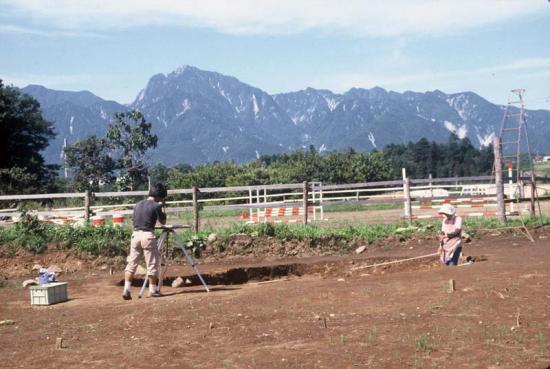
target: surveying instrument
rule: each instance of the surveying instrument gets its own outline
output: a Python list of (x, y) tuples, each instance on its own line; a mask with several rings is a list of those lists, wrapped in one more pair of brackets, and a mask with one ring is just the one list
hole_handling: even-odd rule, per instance
[[(168, 243), (170, 234), (175, 232), (176, 229), (185, 229), (190, 228), (190, 226), (184, 225), (164, 225), (159, 227), (155, 227), (155, 229), (159, 229), (163, 231), (158, 239), (157, 244), (161, 260), (160, 261), (161, 266), (159, 276), (159, 291), (162, 287), (164, 278), (168, 269), (168, 262), (169, 250)], [(179, 241), (177, 237), (173, 237), (177, 246), (179, 247), (185, 256), (190, 266), (194, 269), (195, 273), (207, 292), (211, 291), (205, 282), (198, 269), (196, 263), (183, 244)], [(149, 275), (147, 271), (143, 283), (139, 293), (138, 298), (141, 298), (147, 285)]]

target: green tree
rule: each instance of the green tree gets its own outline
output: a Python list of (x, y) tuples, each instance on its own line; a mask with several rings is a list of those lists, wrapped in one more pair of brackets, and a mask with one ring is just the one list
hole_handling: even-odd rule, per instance
[(65, 148), (66, 161), (67, 167), (73, 172), (73, 180), (78, 190), (83, 190), (98, 191), (101, 183), (111, 183), (114, 179), (113, 173), (116, 167), (115, 162), (108, 151), (104, 149), (109, 146), (106, 139), (95, 136), (89, 136), (89, 137)]
[(471, 176), (490, 174), (492, 169), (493, 161), (492, 147), (477, 149), (474, 147), (468, 138), (461, 139), (455, 134), (451, 134), (447, 144), (438, 144), (434, 142), (429, 142), (424, 138), (420, 139), (416, 144), (411, 143), (398, 145), (394, 144), (387, 146), (384, 151), (392, 166), (392, 178), (400, 178), (401, 168), (406, 168), (408, 176), (412, 178), (426, 178), (430, 173), (436, 177)]
[(127, 189), (134, 190), (147, 183), (147, 172), (148, 166), (146, 158), (146, 154), (149, 149), (156, 147), (158, 141), (157, 136), (151, 133), (152, 125), (146, 121), (142, 113), (138, 111), (134, 110), (129, 112), (120, 112), (115, 114), (115, 123), (109, 126), (106, 136), (111, 147), (114, 151), (117, 159), (117, 166), (123, 179), (120, 183), (123, 183), (122, 187)]
[(48, 184), (55, 176), (56, 166), (46, 165), (40, 152), (48, 146), (49, 142), (55, 135), (51, 123), (45, 120), (42, 116), (39, 104), (36, 100), (27, 95), (22, 95), (17, 88), (3, 85), (0, 79), (0, 193), (5, 193), (40, 191), (46, 189)]
[(148, 174), (150, 181), (152, 184), (157, 183), (166, 183), (168, 179), (169, 175), (170, 168), (169, 168), (162, 164), (157, 164), (155, 165), (150, 167), (148, 171)]
[(201, 187), (222, 187), (226, 186), (227, 179), (238, 174), (240, 170), (238, 165), (234, 163), (229, 162), (227, 163), (216, 163), (200, 165), (196, 167), (191, 171), (181, 172), (177, 170), (171, 170), (169, 173), (168, 183), (169, 187), (178, 188), (190, 188), (194, 186)]

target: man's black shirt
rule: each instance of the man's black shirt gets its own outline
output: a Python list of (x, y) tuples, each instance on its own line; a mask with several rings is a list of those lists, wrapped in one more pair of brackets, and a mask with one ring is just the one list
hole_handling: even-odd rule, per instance
[(166, 214), (162, 213), (162, 205), (152, 200), (145, 199), (139, 202), (134, 209), (133, 216), (133, 226), (134, 230), (150, 231), (154, 231), (154, 228), (157, 221), (164, 222), (166, 219)]

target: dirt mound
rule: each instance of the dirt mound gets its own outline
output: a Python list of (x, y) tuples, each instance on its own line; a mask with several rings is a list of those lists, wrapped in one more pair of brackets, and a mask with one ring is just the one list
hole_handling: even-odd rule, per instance
[(125, 263), (125, 258), (120, 256), (115, 257), (95, 256), (83, 253), (79, 253), (69, 250), (58, 249), (56, 245), (49, 245), (47, 251), (41, 254), (36, 254), (24, 249), (20, 248), (12, 252), (4, 249), (0, 248), (0, 280), (12, 279), (17, 278), (36, 277), (36, 271), (32, 270), (35, 265), (39, 265), (46, 268), (55, 265), (61, 269), (63, 273), (72, 273), (110, 267), (119, 268)]
[[(355, 255), (354, 250), (360, 246), (367, 246), (366, 255), (381, 250), (385, 251), (396, 249), (410, 253), (410, 249), (423, 245), (431, 245), (435, 242), (430, 239), (409, 239), (405, 241), (395, 238), (390, 238), (369, 244), (365, 239), (357, 238), (349, 241), (332, 236), (322, 237), (310, 240), (281, 240), (274, 237), (264, 236), (253, 236), (246, 234), (235, 234), (227, 240), (218, 240), (208, 243), (206, 247), (201, 253), (200, 263), (224, 262), (269, 261), (290, 258), (307, 258), (342, 255)], [(57, 245), (50, 245), (44, 254), (34, 254), (23, 249), (13, 252), (7, 249), (0, 248), (0, 279), (9, 279), (34, 277), (36, 273), (32, 271), (33, 266), (37, 264), (46, 267), (55, 264), (65, 273), (71, 273), (85, 271), (96, 271), (110, 269), (121, 271), (125, 264), (125, 256), (108, 257), (104, 256), (97, 256), (58, 248)], [(176, 248), (174, 243), (170, 245), (175, 248), (172, 253), (171, 264), (186, 264), (186, 260)]]
[(367, 244), (366, 240), (358, 239), (348, 241), (331, 236), (308, 240), (282, 240), (272, 237), (256, 237), (246, 234), (236, 234), (226, 241), (222, 241), (218, 240), (207, 245), (206, 249), (203, 253), (203, 257), (217, 259), (238, 257), (268, 258), (279, 257), (305, 257), (346, 254), (358, 247)]

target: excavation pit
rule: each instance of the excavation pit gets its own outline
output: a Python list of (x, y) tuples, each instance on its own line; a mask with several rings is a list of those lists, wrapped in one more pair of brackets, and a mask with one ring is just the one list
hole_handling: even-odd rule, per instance
[[(424, 271), (443, 267), (437, 256), (408, 260), (413, 257), (377, 257), (357, 259), (347, 259), (332, 261), (306, 261), (298, 263), (286, 263), (266, 265), (235, 267), (224, 271), (208, 272), (200, 272), (207, 284), (212, 286), (219, 285), (239, 285), (254, 281), (260, 282), (289, 277), (298, 277), (306, 275), (331, 276), (337, 277), (342, 276), (359, 276), (390, 273)], [(163, 279), (163, 284), (170, 286), (176, 278), (181, 277), (186, 281), (185, 286), (194, 286), (202, 285), (197, 275), (189, 272), (180, 274), (176, 270), (168, 271), (168, 276)], [(136, 277), (133, 281), (133, 286), (142, 286), (144, 277)], [(488, 259), (484, 256), (471, 256), (472, 261), (484, 261)], [(122, 286), (124, 282), (122, 280), (117, 284)]]

